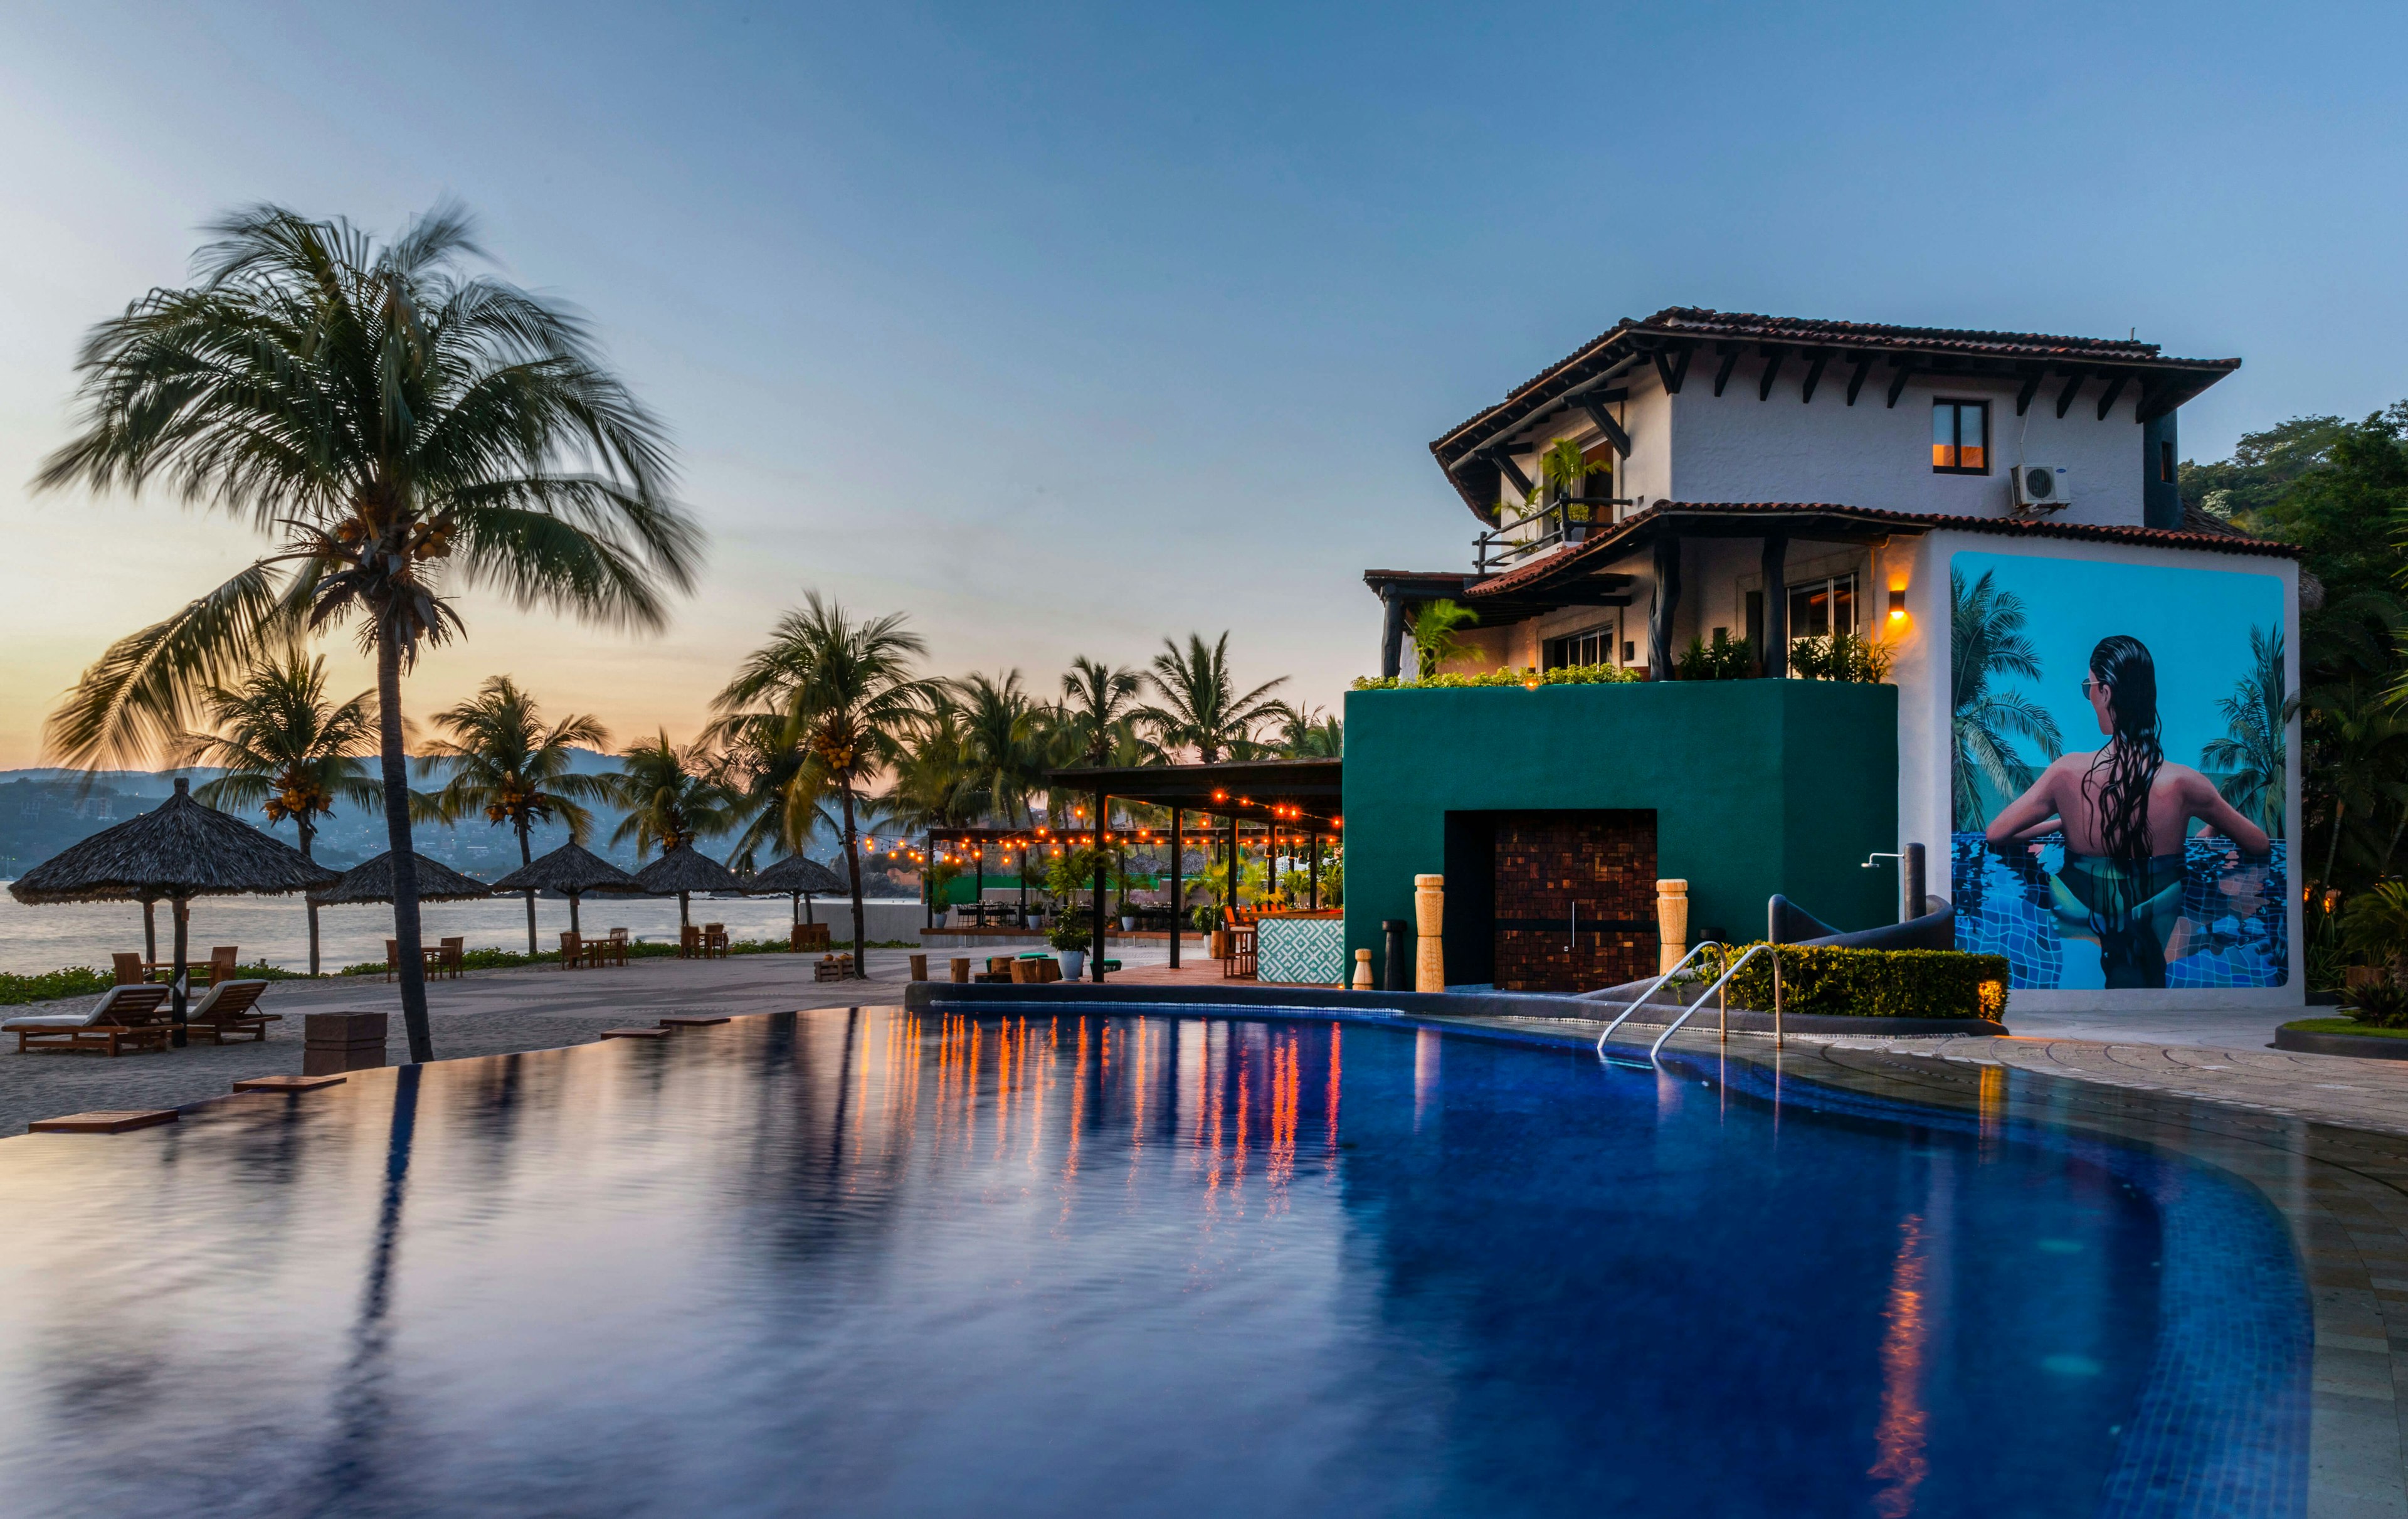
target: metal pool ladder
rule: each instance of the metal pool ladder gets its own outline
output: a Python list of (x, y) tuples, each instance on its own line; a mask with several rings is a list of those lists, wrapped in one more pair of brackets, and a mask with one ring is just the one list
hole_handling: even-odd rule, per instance
[[(1665, 1042), (1691, 1018), (1707, 999), (1723, 992), (1736, 972), (1759, 953), (1773, 952), (1774, 983), (1774, 1016), (1777, 1049), (1786, 1042), (1783, 1036), (1782, 1000), (1777, 946), (1760, 941), (1726, 965), (1720, 976), (1671, 1021), (1650, 1047), (1650, 1059), (1655, 1061)], [(1601, 1032), (1596, 1049), (1602, 1058), (1610, 1036), (1643, 1003), (1698, 956), (1708, 950), (1727, 951), (1727, 946), (1713, 940), (1694, 946), (1675, 966), (1657, 978)], [(1722, 1038), (1727, 1039), (1727, 997), (1726, 994), (1718, 1007)]]

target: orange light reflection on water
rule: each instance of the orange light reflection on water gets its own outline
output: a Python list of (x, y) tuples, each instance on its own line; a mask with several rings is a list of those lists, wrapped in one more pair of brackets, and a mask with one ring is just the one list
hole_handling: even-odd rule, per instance
[(1886, 1484), (1874, 1498), (1873, 1510), (1883, 1519), (1902, 1519), (1913, 1512), (1914, 1494), (1929, 1470), (1926, 1455), (1928, 1416), (1921, 1396), (1929, 1329), (1926, 1286), (1928, 1265), (1922, 1216), (1909, 1213), (1900, 1222), (1900, 1241), (1893, 1265), (1892, 1282), (1884, 1312), (1885, 1331), (1880, 1355), (1884, 1384), (1881, 1417), (1874, 1436), (1878, 1458), (1868, 1473)]

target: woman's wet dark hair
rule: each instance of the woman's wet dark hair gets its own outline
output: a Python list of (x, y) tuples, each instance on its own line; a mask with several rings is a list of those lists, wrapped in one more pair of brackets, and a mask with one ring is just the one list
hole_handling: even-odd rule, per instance
[(2099, 752), (2084, 780), (2086, 793), (2097, 780), (2101, 842), (2107, 857), (2128, 860), (2149, 857), (2148, 800), (2155, 776), (2163, 763), (2154, 659), (2143, 642), (2127, 635), (2101, 638), (2089, 658), (2091, 679), (2107, 688), (2112, 740)]

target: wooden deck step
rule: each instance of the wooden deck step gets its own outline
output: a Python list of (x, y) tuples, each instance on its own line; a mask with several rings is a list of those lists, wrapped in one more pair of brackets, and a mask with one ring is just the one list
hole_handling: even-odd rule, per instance
[(179, 1116), (176, 1110), (119, 1110), (115, 1111), (95, 1111), (35, 1121), (29, 1124), (29, 1133), (113, 1134), (177, 1122)]
[(235, 1093), (300, 1093), (343, 1083), (348, 1078), (338, 1074), (276, 1074), (238, 1080), (231, 1084)]

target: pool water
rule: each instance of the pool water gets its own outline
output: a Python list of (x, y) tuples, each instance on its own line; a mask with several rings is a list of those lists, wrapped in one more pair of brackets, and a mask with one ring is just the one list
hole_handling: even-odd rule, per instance
[(1589, 1053), (1378, 1025), (1080, 1015), (986, 1018), (836, 1010), (748, 1020), (673, 1038), (371, 1072), (306, 1098), (244, 1098), (170, 1127), (108, 1139), (31, 1136), (0, 1143), (0, 1512), (11, 1514), (1560, 1514), (1871, 1515), (2287, 1514), (2304, 1512), (2307, 1298), (2280, 1222), (2254, 1193), (2191, 1163), (2088, 1139), (1807, 1088), (1745, 1067), (1606, 1065)]

